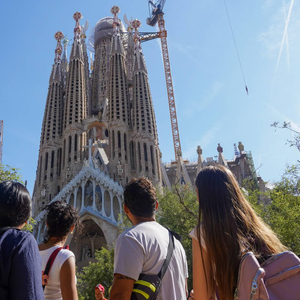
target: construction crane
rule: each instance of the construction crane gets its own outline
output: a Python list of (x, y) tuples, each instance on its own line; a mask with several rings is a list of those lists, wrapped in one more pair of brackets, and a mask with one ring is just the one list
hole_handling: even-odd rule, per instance
[(165, 22), (163, 17), (164, 13), (162, 11), (166, 0), (160, 0), (155, 3), (150, 0), (148, 2), (149, 6), (149, 10), (150, 16), (146, 21), (149, 26), (155, 26), (158, 22), (159, 32), (158, 34), (161, 39), (162, 52), (165, 74), (167, 90), (169, 106), (170, 115), (172, 131), (174, 148), (176, 162), (178, 158), (182, 156), (181, 146), (177, 118), (175, 100), (171, 73), (167, 42), (167, 33), (165, 29)]
[[(182, 156), (181, 145), (180, 141), (176, 109), (174, 93), (170, 65), (167, 42), (167, 33), (165, 29), (165, 22), (163, 16), (163, 8), (166, 0), (159, 0), (155, 3), (151, 0), (148, 1), (150, 17), (146, 21), (149, 26), (154, 26), (158, 23), (159, 30), (158, 35), (161, 40), (162, 52), (165, 74), (167, 90), (169, 107), (173, 140), (174, 149), (175, 155), (175, 160), (177, 163), (177, 167), (176, 176), (177, 182), (184, 183), (190, 185), (192, 185), (186, 168)], [(147, 36), (144, 37), (147, 39)]]

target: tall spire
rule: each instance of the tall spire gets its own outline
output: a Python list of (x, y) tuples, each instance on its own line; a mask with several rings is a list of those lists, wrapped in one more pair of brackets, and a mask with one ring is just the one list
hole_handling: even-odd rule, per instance
[(35, 204), (36, 202), (35, 210), (38, 210), (45, 206), (48, 202), (52, 200), (53, 194), (46, 192), (50, 190), (57, 191), (58, 181), (61, 174), (61, 158), (62, 150), (59, 146), (59, 142), (62, 131), (63, 98), (64, 80), (61, 65), (62, 59), (61, 61), (62, 48), (61, 41), (63, 37), (63, 33), (59, 31), (53, 36), (57, 42), (54, 62), (49, 80), (49, 85), (48, 92), (44, 114), (41, 136), (37, 172), (37, 176), (34, 190)]
[(135, 44), (134, 49), (134, 57), (135, 55), (134, 63), (134, 72), (142, 71), (146, 73), (147, 73), (146, 66), (144, 58), (142, 51), (141, 44), (141, 39), (140, 37), (138, 28), (142, 27), (141, 26), (141, 22), (139, 20), (135, 19), (132, 23), (133, 26), (135, 30), (134, 41)]
[(118, 18), (118, 13), (120, 13), (120, 9), (118, 6), (114, 6), (113, 8), (112, 6), (111, 12), (113, 15), (113, 33), (111, 51), (111, 55), (118, 53), (124, 55), (125, 53), (123, 43), (121, 39), (120, 32), (120, 28), (121, 22)]
[(141, 42), (138, 29), (141, 25), (140, 20), (133, 20), (132, 25), (135, 30), (134, 39), (135, 44), (134, 47), (133, 83), (132, 123), (133, 137), (130, 145), (133, 149), (131, 151), (132, 159), (136, 161), (132, 166), (136, 166), (137, 172), (138, 170), (137, 177), (144, 174), (155, 183), (160, 183), (161, 179), (161, 173), (159, 159), (159, 153), (156, 123), (152, 100), (150, 90), (147, 72), (141, 46)]
[(79, 21), (81, 18), (82, 20), (82, 14), (79, 12), (75, 12), (73, 16), (73, 18), (76, 22), (74, 30), (74, 40), (80, 41), (82, 28), (81, 27)]
[(86, 72), (85, 68), (89, 68), (85, 64), (85, 60), (81, 37), (82, 29), (79, 23), (79, 21), (82, 17), (81, 13), (77, 12), (73, 16), (74, 20), (76, 21), (74, 31), (74, 41), (72, 46), (65, 90), (64, 105), (64, 131), (62, 167), (66, 180), (68, 180), (72, 177), (66, 175), (71, 172), (71, 168), (74, 173), (76, 168), (80, 168), (79, 162), (83, 160), (82, 145), (86, 145), (86, 137), (83, 133), (82, 122), (87, 116), (87, 91)]
[(72, 46), (69, 67), (67, 82), (65, 99), (64, 122), (64, 128), (66, 128), (70, 125), (75, 124), (79, 124), (86, 116), (86, 97), (86, 78), (83, 51), (81, 43), (81, 27), (79, 21), (82, 17), (81, 12), (77, 12), (72, 16), (76, 22), (74, 30), (74, 42)]
[(55, 35), (56, 36), (54, 36), (57, 41), (57, 45), (55, 51), (55, 58), (54, 62), (56, 63), (60, 63), (61, 61), (62, 48), (61, 41), (64, 36), (62, 32), (58, 31)]

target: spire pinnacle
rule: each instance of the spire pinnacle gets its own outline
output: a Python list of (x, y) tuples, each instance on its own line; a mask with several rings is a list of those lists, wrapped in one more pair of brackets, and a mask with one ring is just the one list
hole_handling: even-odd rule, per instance
[(67, 36), (64, 36), (62, 42), (64, 50), (63, 59), (67, 59), (67, 46), (69, 45), (70, 39), (67, 38)]
[(121, 12), (120, 8), (118, 6), (114, 6), (111, 8), (111, 12), (114, 16), (113, 27), (113, 32), (114, 34), (118, 34), (119, 33), (119, 29), (120, 23), (117, 15)]
[(141, 37), (140, 39), (138, 28), (142, 27), (141, 26), (141, 22), (137, 19), (136, 19), (132, 21), (132, 26), (135, 30), (134, 40), (135, 44), (135, 51), (137, 51), (141, 50), (141, 41), (140, 43)]
[(82, 19), (83, 16), (82, 15), (80, 12), (75, 12), (73, 16), (73, 18), (76, 22), (74, 30), (74, 39), (79, 40), (80, 40), (81, 34), (82, 29), (80, 25), (79, 20)]
[(61, 62), (61, 58), (62, 50), (61, 40), (64, 36), (62, 32), (58, 31), (54, 36), (54, 37), (57, 41), (57, 45), (55, 51), (55, 63), (57, 63)]

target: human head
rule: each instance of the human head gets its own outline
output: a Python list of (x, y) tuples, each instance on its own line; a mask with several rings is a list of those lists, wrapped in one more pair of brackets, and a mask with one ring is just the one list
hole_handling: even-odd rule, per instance
[(227, 210), (232, 208), (235, 204), (233, 203), (245, 202), (246, 201), (232, 172), (228, 169), (221, 165), (216, 165), (212, 166), (209, 166), (201, 170), (197, 176), (195, 184), (197, 188), (197, 194), (199, 202), (199, 207), (203, 215), (207, 212), (219, 214), (220, 216), (224, 214)]
[[(228, 239), (237, 237), (240, 234), (247, 234), (252, 230), (253, 222), (257, 222), (257, 218), (251, 206), (245, 198), (241, 191), (237, 182), (232, 172), (222, 165), (215, 165), (213, 166), (209, 166), (201, 170), (197, 176), (196, 180), (197, 194), (199, 202), (199, 223), (201, 222), (206, 233), (209, 231), (213, 232), (216, 239), (218, 234), (222, 235), (223, 231), (228, 233)], [(249, 232), (245, 232), (245, 226), (248, 226), (247, 231)]]
[(150, 180), (149, 180), (144, 177), (139, 178), (134, 178), (125, 186), (124, 193), (124, 202), (134, 216), (148, 218), (153, 216), (155, 212), (157, 199), (155, 187), (153, 185)]
[[(209, 280), (211, 286), (218, 285), (218, 292), (221, 299), (231, 299), (236, 285), (240, 260), (243, 254), (248, 251), (252, 251), (255, 255), (260, 256), (268, 255), (281, 252), (284, 248), (274, 233), (260, 218), (254, 211), (251, 206), (242, 193), (236, 180), (232, 172), (223, 166), (219, 165), (205, 167), (199, 173), (196, 179), (197, 195), (199, 202), (199, 210), (197, 231), (198, 241), (200, 247), (202, 242), (201, 236), (203, 237), (211, 270), (213, 269), (217, 270), (214, 275), (212, 271), (208, 279), (205, 272), (206, 284)], [(202, 246), (200, 250), (202, 254)]]
[(54, 201), (46, 206), (47, 216), (47, 237), (45, 243), (49, 237), (56, 237), (61, 238), (66, 237), (71, 230), (73, 224), (77, 229), (80, 224), (78, 212), (74, 207), (68, 204), (63, 201)]
[(105, 289), (101, 284), (97, 284), (99, 285), (96, 285), (95, 290), (95, 296), (96, 300), (100, 300), (104, 299), (104, 295)]
[(32, 203), (30, 195), (28, 191), (25, 186), (18, 182), (10, 181), (5, 181), (0, 184), (0, 228), (8, 226), (9, 227), (18, 227), (26, 223), (30, 216), (31, 212), (31, 207)]

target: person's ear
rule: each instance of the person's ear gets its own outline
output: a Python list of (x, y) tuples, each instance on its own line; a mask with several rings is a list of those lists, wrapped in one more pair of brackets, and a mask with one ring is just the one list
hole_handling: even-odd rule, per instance
[(155, 210), (157, 210), (159, 205), (159, 203), (160, 202), (156, 201), (155, 208)]
[(128, 214), (130, 211), (127, 205), (124, 203), (124, 207), (123, 205), (125, 213)]

